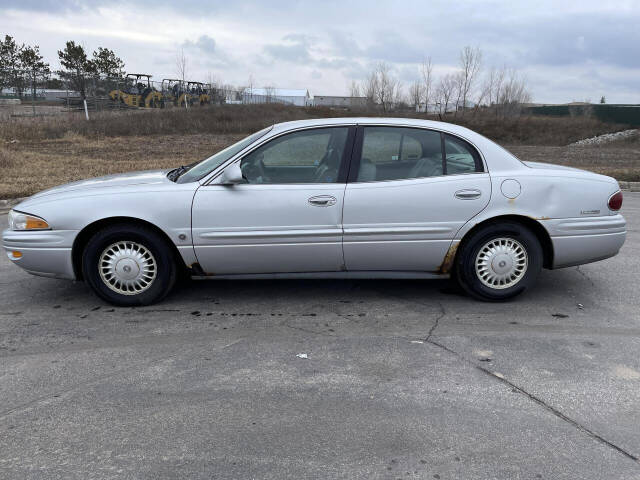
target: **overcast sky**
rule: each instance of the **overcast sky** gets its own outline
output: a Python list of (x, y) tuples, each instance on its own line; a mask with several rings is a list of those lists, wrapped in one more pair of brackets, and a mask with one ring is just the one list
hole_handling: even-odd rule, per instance
[(58, 68), (57, 53), (66, 40), (75, 40), (91, 51), (99, 46), (111, 48), (126, 62), (126, 71), (152, 73), (155, 80), (176, 75), (176, 52), (183, 48), (189, 63), (188, 72), (191, 79), (207, 81), (210, 73), (226, 83), (244, 85), (252, 74), (255, 86), (271, 85), (283, 88), (308, 88), (312, 95), (345, 95), (352, 79), (362, 80), (375, 62), (387, 61), (406, 87), (419, 76), (419, 63), (429, 55), (434, 61), (436, 76), (457, 69), (459, 50), (466, 45), (477, 46), (483, 51), (483, 67), (508, 65), (521, 71), (526, 77), (535, 101), (556, 103), (589, 99), (595, 102), (604, 94), (609, 103), (640, 103), (640, 0), (522, 1), (483, 0), (467, 1), (332, 1), (254, 1), (140, 0), (134, 1), (0, 0), (0, 34), (8, 34), (27, 44), (37, 44), (53, 68)]

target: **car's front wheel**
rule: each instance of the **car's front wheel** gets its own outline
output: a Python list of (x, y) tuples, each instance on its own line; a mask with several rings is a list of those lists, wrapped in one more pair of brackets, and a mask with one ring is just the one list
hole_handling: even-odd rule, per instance
[(543, 252), (539, 241), (533, 232), (521, 224), (513, 222), (507, 222), (496, 224), (490, 224), (480, 229), (462, 243), (456, 259), (455, 276), (464, 290), (475, 298), (487, 301), (502, 301), (516, 296), (534, 284), (543, 264)]
[(177, 268), (173, 253), (161, 236), (150, 228), (136, 225), (120, 224), (106, 227), (93, 235), (84, 249), (82, 259), (82, 269), (84, 278), (98, 296), (110, 303), (120, 306), (129, 306), (148, 305), (159, 301), (167, 295), (175, 283)]

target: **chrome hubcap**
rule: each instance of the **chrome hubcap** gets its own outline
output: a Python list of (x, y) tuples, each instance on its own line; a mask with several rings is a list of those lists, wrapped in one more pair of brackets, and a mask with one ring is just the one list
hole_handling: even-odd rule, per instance
[(479, 251), (475, 263), (476, 274), (482, 283), (487, 286), (494, 289), (506, 289), (518, 283), (524, 276), (526, 272), (528, 264), (527, 252), (523, 246), (516, 240), (504, 237), (491, 240), (484, 245)]
[(134, 242), (122, 241), (108, 246), (102, 253), (97, 264), (101, 278), (105, 285), (115, 292), (125, 295), (135, 295), (145, 291), (151, 286), (156, 276), (157, 271), (156, 260), (150, 251), (142, 245)]

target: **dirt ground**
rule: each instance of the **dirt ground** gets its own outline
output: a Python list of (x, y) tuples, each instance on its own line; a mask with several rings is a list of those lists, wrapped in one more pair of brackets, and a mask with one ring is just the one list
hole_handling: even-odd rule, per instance
[[(10, 198), (26, 196), (41, 190), (64, 183), (85, 178), (130, 171), (174, 167), (205, 158), (246, 135), (240, 134), (210, 134), (109, 137), (98, 139), (89, 139), (76, 134), (68, 134), (60, 139), (29, 141), (6, 141), (0, 145), (0, 198)], [(577, 167), (613, 176), (619, 180), (640, 181), (640, 141), (609, 145), (580, 147), (504, 145), (522, 160), (547, 162)]]
[(521, 160), (551, 163), (579, 168), (611, 176), (620, 181), (640, 181), (640, 142), (622, 142), (608, 145), (571, 147), (567, 146), (539, 146), (503, 145)]

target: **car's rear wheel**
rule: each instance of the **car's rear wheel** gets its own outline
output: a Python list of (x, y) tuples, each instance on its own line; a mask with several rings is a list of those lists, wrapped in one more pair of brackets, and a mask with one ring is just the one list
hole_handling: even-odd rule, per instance
[(518, 295), (534, 284), (543, 264), (543, 250), (535, 234), (521, 224), (513, 222), (495, 223), (481, 228), (468, 239), (464, 239), (457, 256), (455, 270), (455, 277), (463, 289), (475, 298), (487, 301), (503, 301)]
[(167, 295), (175, 283), (177, 270), (174, 254), (161, 236), (150, 228), (136, 225), (122, 224), (109, 226), (95, 233), (88, 242), (83, 252), (82, 267), (84, 278), (98, 296), (110, 303), (121, 306), (148, 305), (159, 301)]

